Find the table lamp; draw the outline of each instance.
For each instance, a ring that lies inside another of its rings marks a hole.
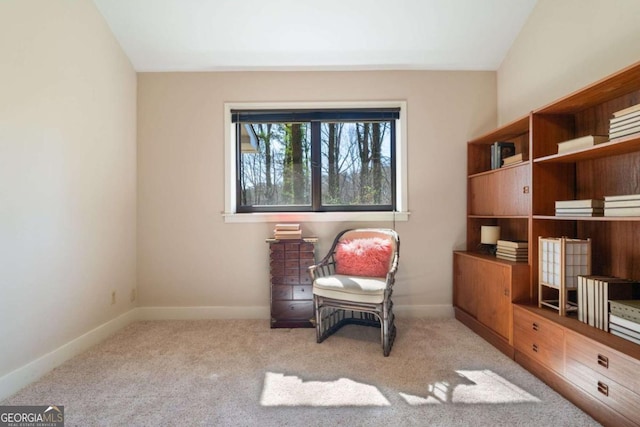
[[[495,255],[497,248],[497,242],[500,236],[500,226],[481,226],[481,241],[480,241],[482,248],[490,254]]]

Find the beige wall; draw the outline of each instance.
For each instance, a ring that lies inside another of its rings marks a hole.
[[[526,24],[514,43],[498,71],[498,104],[499,122],[503,124],[528,113],[633,63],[640,60],[640,0],[539,0]]]
[[[413,309],[451,310],[452,284],[452,250],[464,247],[466,202],[466,140],[496,126],[496,89],[494,72],[383,71],[378,72],[266,72],[222,73],[141,73],[138,77],[138,266],[140,305],[150,307],[165,306],[238,307],[234,313],[251,313],[250,307],[269,307],[267,236],[272,235],[273,223],[241,224],[224,223],[224,157],[223,108],[224,102],[406,100],[408,105],[408,177],[410,221],[396,224],[402,241],[400,266],[394,300],[397,306]],[[338,223],[306,223],[303,230],[320,238],[320,255],[324,253],[338,231],[358,224]],[[389,223],[363,224],[393,226]]]
[[[2,0],[0,4],[0,291],[0,377],[57,348],[130,309],[129,290],[136,285],[136,74],[91,0]],[[117,290],[118,302],[112,307],[110,299],[111,290]]]

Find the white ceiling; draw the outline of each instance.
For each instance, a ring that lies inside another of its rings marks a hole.
[[[537,0],[93,0],[102,14],[137,71],[280,70],[430,69],[435,70],[497,70],[534,6]]]

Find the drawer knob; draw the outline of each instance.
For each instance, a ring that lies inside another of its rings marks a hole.
[[[599,365],[607,369],[608,369],[608,357],[605,356],[598,353],[597,360],[598,365]]]
[[[608,385],[598,381],[597,385],[598,391],[599,392],[604,395],[607,396],[608,396]]]
[[[538,331],[539,330],[539,326],[538,324],[534,322],[532,325],[532,329],[535,331]]]
[[[532,350],[537,353],[538,352],[538,348],[537,344],[533,344],[532,346]]]

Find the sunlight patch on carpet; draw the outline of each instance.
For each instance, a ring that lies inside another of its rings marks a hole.
[[[410,405],[419,405],[449,403],[478,404],[492,404],[513,403],[540,402],[539,399],[511,383],[497,374],[489,370],[457,370],[454,378],[429,384],[427,396],[418,396],[400,393],[401,397]]]
[[[283,374],[267,372],[265,376],[261,401],[261,406],[390,406],[389,402],[375,386],[356,382],[345,377],[334,381],[304,381],[296,376],[287,376]]]

